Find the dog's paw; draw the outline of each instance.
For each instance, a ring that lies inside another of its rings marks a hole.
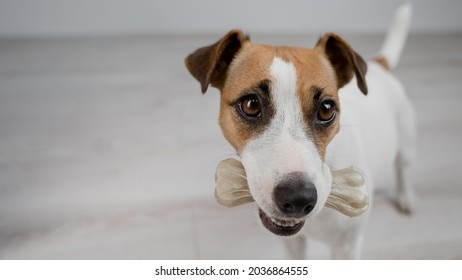
[[[415,194],[411,191],[398,191],[397,195],[396,200],[397,207],[399,211],[405,214],[410,214],[414,212],[415,211],[416,203],[416,198]]]

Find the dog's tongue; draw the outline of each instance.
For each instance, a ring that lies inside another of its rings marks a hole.
[[[353,166],[332,172],[332,189],[325,206],[332,208],[348,216],[353,217],[360,215],[368,209],[369,200],[365,175],[357,168]],[[218,202],[223,205],[228,207],[232,207],[247,203],[254,201],[250,193],[246,177],[246,173],[242,164],[238,159],[230,158],[219,162],[217,167],[215,179],[216,181],[215,196]]]

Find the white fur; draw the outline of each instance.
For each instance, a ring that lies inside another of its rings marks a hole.
[[[297,236],[285,240],[291,257],[299,258],[304,256],[305,246],[305,236],[314,237],[328,244],[332,250],[332,258],[349,259],[359,258],[363,239],[364,227],[371,211],[352,219],[324,206],[331,187],[330,169],[335,170],[353,165],[361,169],[367,176],[370,195],[370,210],[373,204],[372,195],[375,187],[391,184],[390,175],[396,174],[397,182],[397,201],[400,208],[409,212],[414,206],[414,197],[410,175],[410,168],[414,154],[415,122],[413,109],[402,86],[396,78],[375,62],[369,62],[366,80],[369,91],[367,96],[363,95],[358,88],[355,78],[339,90],[340,109],[340,131],[327,147],[324,164],[312,140],[308,137],[297,92],[297,71],[292,63],[275,56],[269,70],[272,77],[272,97],[275,115],[263,133],[248,143],[241,154],[242,161],[247,173],[250,191],[257,204],[265,213],[274,217],[282,216],[273,200],[273,189],[285,174],[297,171],[305,172],[317,189],[318,201],[314,209],[306,218],[305,226]],[[389,61],[391,67],[396,66],[408,32],[411,10],[411,6],[407,5],[399,9],[380,53]]]
[[[406,95],[403,87],[397,79],[375,62],[369,62],[366,78],[370,93],[365,97],[357,88],[355,79],[338,91],[341,107],[340,131],[327,148],[325,161],[331,169],[335,170],[353,165],[357,166],[365,172],[368,178],[368,186],[370,194],[370,207],[372,211],[374,187],[395,183],[390,179],[390,175],[396,174],[397,196],[398,206],[404,211],[412,211],[415,206],[415,196],[413,191],[410,173],[411,164],[414,158],[415,130],[416,126],[415,121],[414,111],[410,101]],[[332,257],[339,259],[350,259],[359,258],[363,240],[363,233],[366,222],[369,217],[370,211],[356,218],[345,217],[329,208],[325,208],[320,214],[307,220],[304,229],[304,233],[327,243],[332,249]],[[403,48],[409,27],[412,8],[410,4],[405,4],[397,12],[380,54],[386,58],[392,69],[397,64]],[[289,240],[288,250],[292,257],[303,256],[304,247],[299,245],[301,236]]]
[[[369,93],[366,97],[358,90],[355,79],[338,91],[342,110],[340,120],[341,127],[339,132],[327,147],[325,161],[332,171],[354,165],[364,171],[368,179],[368,187],[370,194],[370,209],[373,204],[373,190],[375,186],[391,183],[388,177],[396,171],[397,177],[397,198],[399,206],[404,210],[412,210],[414,203],[414,196],[411,184],[409,170],[414,154],[415,123],[413,109],[399,81],[375,62],[370,62],[366,78],[369,88]],[[304,227],[299,235],[286,241],[290,257],[297,258],[304,255],[304,236],[313,237],[328,244],[332,250],[332,257],[338,259],[355,259],[360,257],[364,227],[369,217],[370,211],[356,218],[347,217],[329,208],[324,208],[320,213],[307,219]]]
[[[339,91],[340,104],[342,109],[340,121],[341,127],[339,132],[328,146],[325,160],[331,169],[335,170],[354,165],[364,171],[368,179],[368,187],[370,194],[370,209],[372,209],[374,187],[393,183],[389,175],[398,174],[398,194],[397,199],[400,207],[404,210],[409,211],[413,208],[415,199],[412,189],[409,171],[414,152],[415,123],[413,109],[410,102],[398,80],[376,63],[370,62],[368,66],[368,73],[366,77],[369,89],[369,93],[366,97],[358,90],[355,79]],[[370,211],[356,218],[350,218],[342,215],[326,207],[320,214],[307,220],[305,227],[306,233],[323,241],[331,246],[333,258],[348,259],[354,259],[360,257],[364,226]]]
[[[370,93],[365,97],[357,87],[355,79],[339,90],[341,112],[340,117],[340,131],[328,146],[323,164],[313,142],[306,136],[301,110],[296,91],[296,70],[292,63],[286,62],[279,58],[274,58],[270,71],[273,78],[272,91],[276,112],[274,118],[266,130],[260,136],[249,143],[241,154],[244,166],[247,171],[250,190],[257,203],[267,214],[277,215],[272,198],[272,190],[281,175],[294,171],[304,171],[308,173],[318,192],[318,203],[312,213],[308,216],[304,227],[298,235],[286,240],[288,251],[295,258],[304,256],[305,246],[305,236],[311,236],[327,243],[332,249],[332,257],[340,259],[354,259],[360,256],[364,227],[369,216],[370,211],[356,218],[347,217],[329,208],[322,208],[330,191],[330,172],[326,164],[333,170],[355,165],[366,173],[370,195],[370,208],[372,209],[372,195],[374,187],[393,182],[389,180],[390,174],[397,174],[397,202],[403,210],[410,211],[414,206],[414,197],[410,175],[410,166],[414,154],[415,122],[413,109],[402,86],[397,79],[375,62],[369,62],[366,79]],[[388,60],[392,67],[396,66],[408,31],[410,16],[410,5],[399,10],[381,52]]]
[[[352,259],[359,257],[363,236],[363,229],[369,213],[356,218],[347,217],[329,208],[323,208],[331,187],[330,169],[335,170],[354,165],[363,170],[367,175],[372,198],[373,187],[384,179],[388,167],[394,166],[396,156],[400,153],[409,161],[411,160],[413,121],[412,108],[399,82],[380,66],[374,63],[369,63],[369,71],[366,77],[370,92],[368,96],[364,96],[359,90],[354,79],[338,92],[341,106],[340,131],[328,146],[324,165],[314,144],[304,131],[306,127],[303,121],[301,109],[296,91],[296,70],[293,64],[276,57],[271,65],[270,72],[272,76],[272,96],[276,112],[272,121],[262,134],[248,143],[241,155],[247,174],[251,193],[260,208],[273,217],[281,217],[272,198],[273,190],[281,176],[296,171],[305,171],[316,187],[318,194],[318,201],[316,207],[306,218],[306,223],[300,234],[286,241],[290,256],[296,258],[304,255],[304,236],[311,236],[330,245],[333,258]],[[412,198],[401,195],[406,203],[412,204]],[[411,194],[409,186],[401,188]]]
[[[308,178],[315,186],[317,190],[318,202],[310,215],[318,214],[324,205],[331,188],[331,179],[329,168],[324,165],[314,144],[305,133],[306,127],[303,121],[302,112],[296,90],[297,76],[296,69],[292,63],[283,61],[281,58],[275,57],[269,70],[272,76],[272,95],[275,108],[275,114],[270,124],[262,134],[248,143],[241,154],[242,161],[247,173],[251,193],[260,208],[267,213],[276,217],[281,215],[277,209],[272,196],[274,188],[284,175],[297,171],[306,172]]]
[[[382,56],[386,58],[389,64],[390,68],[394,68],[397,64],[401,55],[408,33],[410,25],[412,14],[412,3],[406,3],[399,8],[396,12],[391,27],[390,27],[383,45],[381,51],[378,53]]]

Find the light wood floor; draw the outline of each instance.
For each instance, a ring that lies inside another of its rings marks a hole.
[[[225,209],[216,204],[213,197],[215,164],[234,152],[222,137],[217,123],[219,94],[213,90],[201,96],[199,84],[189,76],[183,64],[184,57],[196,48],[214,42],[219,36],[139,36],[102,38],[26,39],[0,39],[0,258],[11,259],[277,259],[283,258],[283,248],[279,239],[260,227],[253,204],[234,209]],[[412,34],[396,73],[407,87],[418,114],[418,159],[415,165],[414,178],[419,199],[417,211],[412,215],[402,215],[396,211],[391,201],[392,188],[377,194],[367,229],[363,255],[367,259],[462,259],[462,34]],[[345,35],[346,39],[365,57],[371,57],[380,47],[382,35]],[[255,41],[264,43],[310,46],[319,38],[315,36],[252,36]],[[311,242],[309,258],[328,258],[327,250],[321,243]]]

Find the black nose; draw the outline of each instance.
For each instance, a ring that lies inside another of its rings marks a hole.
[[[315,187],[306,177],[305,173],[299,172],[294,172],[286,175],[282,181],[275,187],[273,195],[274,200],[281,212],[291,217],[303,217],[312,211],[316,204],[317,200],[317,192]]]

